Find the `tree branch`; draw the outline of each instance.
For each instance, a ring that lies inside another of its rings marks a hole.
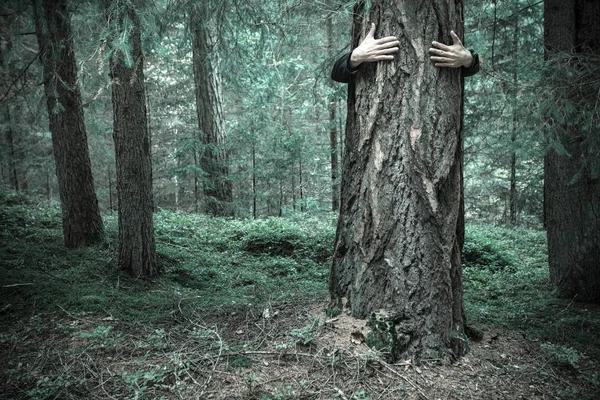
[[[9,94],[12,88],[16,83],[25,73],[33,63],[37,58],[38,58],[39,54],[39,52],[19,74],[12,82],[8,87],[6,91],[0,99],[0,104],[4,101]]]

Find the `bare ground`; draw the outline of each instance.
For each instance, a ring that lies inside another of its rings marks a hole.
[[[538,340],[502,326],[478,326],[485,334],[480,342],[470,342],[470,353],[452,365],[440,365],[433,360],[416,365],[409,359],[391,365],[364,344],[360,338],[368,333],[364,321],[354,319],[344,314],[330,320],[323,313],[324,302],[292,302],[209,312],[173,313],[171,323],[158,327],[142,323],[125,323],[108,316],[102,318],[71,314],[62,309],[52,316],[34,316],[2,329],[0,354],[5,361],[0,372],[0,398],[22,399],[346,399],[600,399],[598,384],[599,359],[586,355],[575,363],[568,362],[545,350]]]

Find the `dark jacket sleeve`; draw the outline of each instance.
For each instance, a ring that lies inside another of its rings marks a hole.
[[[479,58],[477,54],[472,51],[471,51],[473,58],[473,63],[470,68],[468,68],[462,67],[463,78],[464,77],[468,77],[474,75],[479,72],[480,68]]]
[[[347,83],[351,80],[349,79],[358,72],[358,69],[354,70],[350,69],[348,65],[349,58],[352,52],[345,54],[337,60],[333,67],[331,74],[331,78],[335,81],[343,83]]]

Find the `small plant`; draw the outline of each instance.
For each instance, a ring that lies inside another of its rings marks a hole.
[[[551,358],[554,363],[558,365],[565,366],[577,370],[579,361],[584,358],[583,354],[582,354],[577,350],[573,348],[565,346],[552,344],[553,343],[542,343],[540,346]]]
[[[291,334],[295,339],[294,340],[295,344],[308,345],[312,343],[320,334],[320,331],[324,324],[319,318],[309,315],[310,324],[302,328],[296,329],[292,329]]]
[[[95,342],[90,348],[93,349],[103,349],[112,348],[116,346],[122,339],[121,334],[114,335],[110,333],[113,331],[113,326],[107,326],[99,325],[94,331],[90,332],[81,332],[78,334],[82,337],[90,339]]]
[[[237,355],[239,356],[233,356],[229,358],[228,363],[228,369],[231,370],[238,370],[244,368],[249,368],[254,364],[253,360],[247,357],[242,355]]]
[[[354,393],[352,397],[353,400],[369,400],[371,399],[366,391],[358,391]]]

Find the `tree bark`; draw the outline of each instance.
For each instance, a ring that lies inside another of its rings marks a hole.
[[[204,194],[208,213],[215,216],[230,216],[234,215],[232,192],[232,185],[229,179],[229,158],[226,146],[226,132],[222,106],[223,100],[218,43],[211,25],[213,22],[206,4],[192,5],[190,23],[193,38],[193,64],[198,123],[204,149],[200,160],[202,168],[206,174],[204,185]]]
[[[551,135],[559,140],[571,156],[564,156],[552,151],[546,155],[544,169],[545,180],[544,191],[544,206],[548,243],[548,253],[550,277],[560,296],[572,298],[579,301],[600,302],[600,178],[592,176],[585,163],[594,154],[589,152],[585,140],[588,135],[597,135],[598,128],[586,131],[584,127],[555,125]],[[544,20],[546,57],[550,63],[561,68],[567,54],[571,56],[564,68],[572,68],[580,56],[600,54],[600,2],[580,0],[547,0],[544,4]],[[584,173],[574,179],[583,167]],[[560,91],[559,96],[569,96]],[[552,81],[553,76],[549,76],[547,80]],[[591,101],[598,101],[595,95]],[[598,77],[589,77],[592,81]]]
[[[434,68],[427,53],[431,39],[451,44],[450,29],[463,36],[462,2],[446,0],[398,0],[391,3],[378,0],[368,12],[361,3],[356,7],[353,39],[355,47],[374,21],[377,25],[376,37],[396,34],[400,41],[400,52],[394,61],[363,65],[356,81],[350,83],[342,181],[341,204],[329,284],[334,305],[340,306],[344,299],[355,317],[385,322],[392,339],[389,350],[393,359],[407,352],[416,359],[431,358],[449,360],[461,356],[464,350],[462,279],[460,267],[459,218],[461,177],[460,172],[461,148],[460,144],[462,80],[459,70]]]
[[[34,13],[36,30],[43,70],[45,94],[46,95],[50,130],[52,134],[52,140],[62,211],[64,241],[67,248],[74,248],[93,244],[103,237],[103,226],[95,192],[88,147],[80,90],[78,85],[76,64],[70,20],[71,13],[66,0],[34,0]]]
[[[114,0],[106,0],[107,16],[115,35],[123,35],[125,25],[130,26],[131,30],[127,39],[129,44],[131,64],[126,61],[127,55],[120,49],[115,49],[110,58],[110,70],[112,81],[112,94],[114,129],[113,135],[115,143],[119,229],[119,268],[136,277],[147,278],[157,275],[159,271],[157,267],[153,221],[153,204],[152,181],[151,150],[147,119],[146,101],[144,81],[144,58],[141,46],[140,21],[138,14],[129,1],[122,7],[111,7]]]
[[[331,96],[329,100],[329,127],[330,149],[331,177],[331,184],[332,196],[331,207],[332,211],[337,212],[339,209],[339,205],[340,187],[338,181],[338,171],[339,167],[338,152],[338,146],[337,139],[338,135],[337,126],[337,118],[336,114],[337,108],[335,96]],[[326,20],[329,58],[334,58],[333,43],[333,32],[332,15],[330,14]]]

